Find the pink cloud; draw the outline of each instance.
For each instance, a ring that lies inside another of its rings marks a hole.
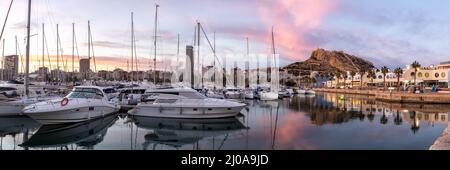
[[[338,1],[328,0],[282,0],[278,1],[273,1],[260,3],[258,10],[264,23],[268,28],[274,26],[276,35],[275,39],[278,50],[281,54],[289,59],[296,60],[306,59],[309,56],[305,56],[307,52],[311,52],[316,47],[307,40],[307,34],[311,31],[320,27],[326,16],[335,10],[338,5]]]

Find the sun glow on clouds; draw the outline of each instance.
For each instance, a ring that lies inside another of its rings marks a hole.
[[[278,1],[273,1],[260,3],[259,8],[259,12],[265,25],[268,27],[274,26],[276,36],[275,39],[276,44],[282,56],[292,60],[302,60],[306,59],[311,51],[315,48],[317,48],[316,45],[309,41],[307,36],[310,31],[316,29],[321,26],[322,22],[326,17],[329,14],[336,9],[338,5],[338,1],[332,0],[282,0]]]

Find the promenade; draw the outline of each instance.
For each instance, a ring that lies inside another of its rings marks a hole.
[[[450,94],[446,93],[423,93],[419,94],[403,92],[396,91],[370,90],[347,89],[334,89],[318,88],[314,91],[321,92],[336,93],[351,94],[366,95],[375,96],[376,100],[388,102],[407,103],[411,103],[432,104],[450,104]]]

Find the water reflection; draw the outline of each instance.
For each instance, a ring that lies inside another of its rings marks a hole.
[[[349,122],[357,119],[363,122],[366,118],[371,122],[375,121],[376,115],[380,115],[377,121],[382,125],[394,124],[395,125],[402,125],[404,121],[411,124],[411,131],[415,133],[420,129],[421,122],[424,122],[430,126],[434,126],[435,123],[448,123],[448,114],[450,111],[450,105],[438,105],[404,104],[388,103],[376,101],[372,96],[348,95],[326,93],[320,95],[314,99],[295,98],[288,106],[291,108],[306,112],[304,113],[310,117],[312,123],[316,125],[335,124],[340,124]]]
[[[114,115],[89,122],[68,125],[46,126],[40,128],[38,123],[27,117],[0,117],[0,149],[89,149],[160,150],[180,149],[185,150],[200,150],[204,149],[213,150],[283,150],[322,149],[326,150],[339,149],[428,149],[448,125],[448,113],[450,113],[450,105],[401,104],[380,102],[369,96],[333,94],[329,93],[319,93],[314,96],[301,95],[276,101],[247,101],[248,107],[241,112],[245,116],[236,118],[199,120],[185,119],[171,119],[136,117],[130,117],[125,114]]]
[[[21,137],[21,141],[28,140],[29,134],[34,131],[40,127],[40,124],[32,119],[26,116],[9,116],[7,117],[0,117],[0,150],[3,150],[4,144],[3,145],[4,138],[8,138],[13,140],[12,147],[13,151],[14,150],[16,149],[17,141],[17,137]]]
[[[82,149],[94,149],[95,145],[102,142],[104,137],[106,134],[109,127],[118,119],[117,115],[109,115],[109,116],[90,121],[72,124],[58,125],[49,125],[43,126],[28,140],[19,146],[25,147],[36,148],[42,148],[40,149],[48,148],[63,149],[67,150],[72,149],[78,149],[79,146]],[[77,145],[74,148],[73,144]]]
[[[143,137],[145,141],[142,145],[144,150],[149,148],[154,149],[159,145],[164,145],[178,149],[186,145],[193,145],[194,149],[199,149],[198,144],[199,141],[206,138],[211,138],[219,136],[225,136],[220,142],[217,147],[220,150],[230,134],[247,128],[236,118],[214,119],[166,119],[162,118],[136,117],[131,118],[135,125],[139,128],[149,130]],[[213,148],[216,148],[214,145]]]

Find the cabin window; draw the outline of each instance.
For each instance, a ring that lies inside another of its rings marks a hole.
[[[89,107],[89,111],[93,111],[94,109],[94,107]]]
[[[212,111],[212,108],[208,108],[208,111]]]
[[[231,108],[227,108],[227,110],[231,110]]]
[[[194,108],[193,111],[198,111],[198,109],[196,108]]]

